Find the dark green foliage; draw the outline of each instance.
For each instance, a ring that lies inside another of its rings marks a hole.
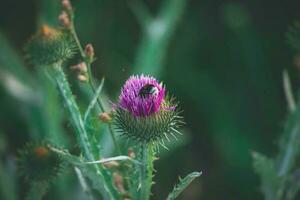
[[[154,114],[147,117],[135,117],[129,112],[123,109],[119,108],[115,110],[114,115],[114,123],[116,127],[118,132],[120,132],[123,136],[133,140],[137,142],[144,143],[144,142],[149,143],[159,144],[165,147],[164,140],[170,141],[171,137],[176,139],[176,135],[179,134],[178,128],[183,124],[182,118],[179,114],[181,113],[176,109],[169,109],[177,106],[167,99],[162,107],[165,107],[165,109],[163,108],[158,112]]]
[[[285,76],[283,81],[286,98],[289,106],[290,112],[285,125],[283,133],[281,136],[280,141],[279,151],[275,159],[270,159],[258,153],[253,153],[254,165],[255,170],[259,175],[261,179],[261,189],[264,196],[266,200],[271,200],[294,199],[299,189],[299,184],[297,180],[297,161],[300,156],[299,148],[300,128],[299,126],[300,112],[299,100],[297,105],[292,93],[290,85],[290,81],[286,72]]]
[[[53,28],[46,25],[43,25],[40,30],[30,41],[25,48],[27,55],[28,59],[35,65],[39,66],[40,65],[44,66],[45,65],[49,65],[61,61],[65,61],[73,56],[75,53],[76,48],[75,43],[68,30],[60,28]]]
[[[290,26],[288,31],[286,35],[287,41],[290,46],[295,50],[299,52],[300,50],[300,22],[296,21],[298,22],[296,22],[291,26]]]
[[[24,146],[19,152],[18,163],[19,170],[21,175],[24,176],[27,181],[33,181],[38,182],[43,181],[47,182],[53,180],[61,171],[63,169],[64,163],[60,156],[50,150],[50,145],[45,142],[39,143],[29,143]]]
[[[280,186],[282,183],[283,177],[278,176],[274,161],[273,159],[266,158],[266,157],[258,153],[254,152],[252,155],[254,160],[253,162],[254,168],[256,173],[260,175],[261,179],[261,190],[265,197],[265,200],[273,200],[280,199],[282,196],[282,192],[284,192],[280,190]]]

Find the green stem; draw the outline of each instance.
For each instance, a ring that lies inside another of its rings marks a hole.
[[[80,112],[71,90],[69,84],[61,67],[61,63],[57,63],[53,65],[53,76],[59,89],[60,93],[64,99],[67,108],[71,116],[71,121],[73,126],[76,131],[78,141],[83,150],[84,155],[86,159],[91,161],[100,159],[95,156],[89,139],[89,135],[85,128]],[[103,179],[103,193],[104,199],[119,199],[118,194],[114,187],[110,177],[106,173],[104,169],[99,165],[95,165],[96,171],[102,181]]]
[[[138,200],[147,200],[150,198],[152,182],[153,173],[153,169],[154,153],[153,148],[151,144],[143,143],[141,146],[141,151],[139,156],[140,158],[139,159],[141,163],[140,169],[139,184]]]
[[[81,118],[81,114],[73,96],[72,92],[69,86],[69,84],[61,67],[61,63],[55,63],[53,67],[54,77],[56,81],[56,83],[59,89],[60,93],[63,97],[68,109],[71,116],[72,122],[77,134],[79,143],[83,150],[85,158],[89,160],[93,160],[93,155],[91,149],[92,149],[88,140],[88,134],[84,126],[83,122]]]
[[[79,50],[81,56],[87,67],[89,81],[88,82],[89,86],[95,95],[96,89],[95,84],[91,70],[91,62],[89,61],[88,60],[86,55],[80,42],[78,35],[77,35],[73,20],[74,17],[72,17],[72,22],[70,30],[71,34],[72,35]],[[121,155],[121,151],[116,139],[114,131],[111,124],[108,124],[108,128],[113,141],[115,148],[116,146],[117,154]],[[97,103],[101,111],[102,112],[106,112],[105,108],[99,96],[97,99]]]

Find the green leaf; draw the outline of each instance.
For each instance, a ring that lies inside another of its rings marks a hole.
[[[76,173],[82,188],[83,188],[84,191],[91,200],[95,199],[94,198],[89,184],[86,180],[80,169],[78,167],[74,167],[74,169]]]
[[[143,26],[145,28],[143,37],[140,43],[137,51],[136,58],[132,73],[136,74],[140,74],[142,73],[154,75],[157,77],[162,75],[162,69],[168,46],[175,31],[176,26],[181,18],[186,4],[187,0],[164,0],[160,8],[159,12],[157,16],[150,19],[149,15],[145,14],[146,12],[142,15],[142,11],[138,12],[135,10],[144,6],[141,4],[131,5],[140,22],[143,23],[143,22],[147,24]],[[142,9],[146,11],[146,8]],[[131,2],[133,4],[136,2]]]
[[[94,96],[87,109],[84,116],[84,124],[87,125],[87,123],[88,117],[89,117],[92,110],[95,106],[97,102],[97,100],[103,88],[104,82],[104,78],[102,78],[101,82],[94,95]]]
[[[167,200],[173,200],[177,198],[190,184],[194,179],[200,176],[201,176],[202,172],[193,172],[189,174],[184,178],[183,179],[179,178],[179,182],[176,186],[175,184],[173,191],[168,195]]]
[[[299,191],[300,187],[300,169],[296,169],[289,177],[286,183],[286,187],[285,198],[283,199],[290,200],[294,200]]]
[[[260,175],[261,181],[261,189],[265,197],[265,200],[275,200],[279,199],[282,195],[282,191],[280,190],[279,189],[281,184],[283,180],[282,177],[278,176],[277,171],[274,164],[274,160],[268,158],[263,155],[253,151],[252,155],[254,162],[253,161],[254,168],[257,174]]]
[[[286,38],[288,43],[294,50],[299,51],[300,49],[300,22],[298,21],[296,21],[293,25],[289,27],[288,32],[286,34]]]
[[[290,77],[287,70],[283,70],[283,86],[285,94],[286,99],[290,112],[293,112],[296,108],[296,103],[293,93]]]

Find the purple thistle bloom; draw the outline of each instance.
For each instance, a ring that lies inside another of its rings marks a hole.
[[[161,109],[165,96],[165,89],[162,84],[158,82],[154,77],[148,76],[140,75],[142,76],[132,76],[127,80],[122,89],[121,93],[119,97],[119,105],[121,108],[126,110],[133,114],[133,116],[138,117],[144,117],[149,116],[157,112]]]

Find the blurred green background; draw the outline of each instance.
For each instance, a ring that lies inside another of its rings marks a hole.
[[[97,60],[92,67],[96,78],[106,77],[106,91],[110,96],[112,101],[116,100],[121,86],[131,73],[149,73],[156,76],[166,84],[168,90],[177,97],[183,110],[186,123],[182,143],[168,152],[163,153],[160,160],[155,163],[157,171],[153,191],[155,199],[164,199],[178,179],[178,175],[183,176],[191,171],[198,170],[203,171],[203,175],[191,185],[183,195],[182,199],[207,199],[212,200],[227,199],[260,200],[262,196],[259,191],[259,180],[252,168],[251,151],[255,150],[271,156],[275,154],[277,149],[277,140],[281,132],[287,111],[282,86],[282,69],[288,68],[293,78],[294,89],[298,84],[298,72],[293,66],[294,54],[286,44],[285,35],[289,25],[299,17],[300,1],[271,0],[266,1],[256,0],[225,1],[217,0],[147,0],[143,1],[107,0],[73,0],[73,4],[76,9],[76,24],[79,35],[83,43],[92,43],[95,48]],[[56,0],[0,0],[0,80],[0,111],[1,159],[3,165],[0,170],[2,180],[6,169],[16,176],[13,167],[13,158],[18,148],[31,138],[33,127],[44,123],[38,120],[33,123],[29,113],[36,112],[52,123],[53,115],[60,116],[52,108],[60,109],[59,100],[50,94],[46,99],[59,106],[45,108],[45,113],[52,113],[45,117],[40,109],[34,108],[35,102],[31,102],[32,109],[9,90],[6,79],[8,71],[36,89],[38,69],[28,66],[24,71],[22,56],[24,56],[22,48],[41,23],[57,24],[57,17],[60,11]],[[18,189],[22,195],[24,185],[19,184]],[[49,90],[46,86],[42,89],[46,94]],[[147,11],[156,19],[148,18]],[[62,127],[55,127],[58,133]],[[28,120],[36,125],[28,125]]]

